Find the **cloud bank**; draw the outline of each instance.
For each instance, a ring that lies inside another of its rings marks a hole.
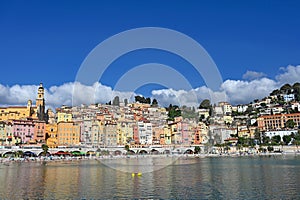
[[[249,80],[253,80],[261,78],[266,76],[264,73],[260,72],[251,71],[247,70],[247,72],[243,75],[243,79]]]
[[[300,65],[296,66],[288,66],[284,68],[281,68],[280,73],[274,79],[266,78],[264,74],[260,72],[247,71],[243,77],[250,80],[227,80],[222,83],[220,91],[213,91],[204,86],[190,90],[191,91],[169,89],[155,90],[152,91],[152,98],[156,98],[161,106],[167,106],[171,104],[193,106],[198,106],[203,99],[211,99],[212,102],[216,103],[220,101],[227,101],[234,105],[248,103],[256,99],[260,99],[266,96],[275,89],[280,87],[286,83],[292,84],[296,82],[300,82]],[[53,86],[49,88],[45,88],[45,97],[47,105],[52,108],[60,107],[62,105],[73,105],[97,103],[106,103],[112,100],[114,96],[119,96],[121,100],[126,98],[130,101],[133,101],[136,94],[132,92],[121,92],[115,91],[110,87],[97,82],[90,86],[84,85],[77,82],[70,82],[57,86]],[[26,105],[28,99],[35,101],[36,98],[38,85],[19,85],[7,86],[0,84],[0,105]]]

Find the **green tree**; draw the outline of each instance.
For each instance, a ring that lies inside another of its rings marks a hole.
[[[294,128],[295,124],[295,123],[292,119],[288,119],[285,124],[285,126],[288,128],[292,128],[290,129]]]
[[[300,83],[299,82],[295,82],[297,83],[294,83],[292,87],[294,91],[295,90],[300,89]]]
[[[274,150],[273,146],[268,146],[267,149],[269,152],[275,151]]]
[[[260,103],[260,106],[264,108],[268,107],[267,106],[266,103],[262,102],[264,103]]]
[[[254,110],[254,108],[250,105],[249,105],[245,112],[247,114],[249,114],[253,112]]]
[[[128,144],[125,145],[125,150],[128,152],[130,149]]]
[[[263,134],[262,138],[263,144],[267,144],[271,141],[269,137],[264,134]]]
[[[278,95],[280,94],[280,90],[278,89],[273,90],[270,94],[271,96]]]
[[[41,146],[43,150],[43,154],[42,152],[43,156],[46,156],[49,148],[48,145],[44,144],[41,145],[43,146]]]
[[[238,142],[236,142],[242,146],[244,146],[246,143],[246,139],[243,137],[238,137]]]
[[[135,96],[135,102],[143,103],[146,104],[150,104],[151,103],[151,99],[149,97],[147,98],[140,96]]]
[[[292,136],[290,135],[285,135],[284,137],[283,135],[283,140],[284,144],[287,144],[285,145],[289,144],[292,138]]]
[[[22,158],[24,154],[23,151],[19,150],[15,153],[16,157],[21,157]]]
[[[271,141],[276,144],[279,144],[281,140],[281,137],[278,135],[276,135],[272,137]]]
[[[158,105],[158,101],[154,98],[152,101],[152,106],[157,106]]]
[[[287,83],[288,84],[283,85],[280,89],[281,93],[288,93],[292,88],[292,86],[291,85]]]
[[[295,100],[298,101],[300,101],[300,83],[297,82],[293,84],[292,89],[293,87],[293,92],[295,96]]]
[[[300,145],[300,130],[297,131],[299,132],[295,134],[293,138],[294,138],[293,142],[292,142],[295,146],[296,144],[297,150],[299,145]]]
[[[195,146],[194,150],[195,154],[199,154],[201,152],[201,148],[199,146]]]
[[[200,103],[199,108],[202,109],[209,109],[211,106],[210,100],[209,99],[205,99]]]
[[[174,120],[175,117],[177,117],[181,116],[181,111],[177,105],[174,105],[174,107],[171,103],[168,108],[167,108],[169,120]]]
[[[254,134],[254,139],[255,139],[260,142],[259,143],[261,142],[261,133],[258,128],[256,128]]]
[[[145,101],[147,104],[151,104],[151,99],[149,97],[145,99]]]

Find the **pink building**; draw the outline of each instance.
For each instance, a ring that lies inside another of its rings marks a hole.
[[[138,127],[136,126],[134,126],[133,129],[133,137],[135,138],[133,138],[135,142],[135,144],[140,144],[139,137]]]
[[[31,119],[27,120],[13,120],[12,125],[13,123],[13,136],[17,139],[19,139],[20,143],[27,143],[34,142],[34,127],[35,125],[33,120]]]
[[[185,122],[181,122],[181,126],[182,138],[182,144],[186,145],[190,145],[191,144],[188,128],[188,124]]]

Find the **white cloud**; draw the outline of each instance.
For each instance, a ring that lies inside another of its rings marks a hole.
[[[242,104],[249,103],[255,99],[260,99],[264,97],[269,95],[269,93],[277,87],[277,83],[273,80],[266,78],[263,78],[254,80],[250,81],[232,80],[227,80],[222,84],[222,88],[225,92],[229,98],[229,102],[233,104]]]
[[[278,75],[275,77],[277,81],[280,86],[285,84],[286,83],[292,84],[296,82],[300,82],[300,65],[296,66],[292,66],[290,65],[285,68],[281,68],[281,71],[283,71],[283,73]]]
[[[203,86],[198,88],[187,91],[181,90],[166,89],[160,90],[156,90],[152,91],[152,97],[158,100],[159,104],[163,106],[168,106],[169,104],[178,105],[195,106],[195,107],[199,106],[200,102],[205,99],[210,99],[212,103],[217,103],[217,102],[226,100],[227,98],[226,94],[223,92],[217,91],[219,92],[214,92],[210,89],[205,86]]]
[[[111,87],[105,86],[99,83],[95,83],[91,86],[84,85],[80,83],[76,82],[69,82],[59,86],[51,86],[49,89],[45,88],[45,98],[47,106],[53,108],[59,107],[62,105],[76,105],[83,104],[102,103],[106,103],[112,100],[114,96],[119,96],[121,100],[126,98],[130,100],[130,99],[134,99],[135,93],[129,92],[123,92],[113,91]],[[37,90],[40,85],[29,85],[19,86],[21,85],[5,86],[0,84],[0,105],[26,105],[28,100],[32,100],[35,102],[37,95]]]
[[[273,79],[263,77],[252,80],[225,80],[221,86],[222,91],[213,91],[204,86],[187,91],[170,89],[156,90],[152,90],[152,98],[156,98],[161,106],[168,106],[169,104],[193,106],[198,106],[203,99],[209,99],[214,103],[221,101],[227,101],[233,104],[239,104],[248,103],[256,99],[260,99],[266,96],[276,88],[280,88],[283,84],[288,83],[292,84],[296,82],[300,82],[300,65],[298,66],[289,66],[281,70],[281,74],[278,74],[273,81]],[[121,100],[126,98],[130,101],[133,101],[136,94],[132,92],[122,92],[114,91],[111,87],[105,86],[98,82],[90,86],[82,85],[84,84],[71,82],[57,86],[53,86],[48,89],[45,87],[45,94],[46,104],[50,107],[54,108],[63,105],[72,105],[96,103],[105,103],[111,101],[114,96],[119,96]],[[6,86],[0,84],[0,105],[26,105],[28,99],[35,101],[36,98],[38,85],[20,85]],[[248,71],[247,74],[248,79],[252,73],[255,76],[259,77],[259,73]]]
[[[26,85],[22,86],[18,85],[15,85],[11,87],[2,85],[0,83],[0,104],[15,105],[27,104],[27,100],[31,99],[33,97],[31,96],[36,96],[36,93],[38,86],[32,85]]]
[[[266,76],[264,73],[260,72],[251,71],[247,70],[247,72],[243,75],[243,79],[248,80],[253,80],[261,78]]]
[[[290,66],[281,69],[283,73],[276,76],[275,80],[268,78],[262,77],[266,75],[259,72],[248,71],[243,77],[251,80],[225,80],[221,86],[221,92],[214,92],[204,86],[185,93],[175,91],[171,89],[160,90],[152,92],[153,97],[157,98],[158,102],[162,103],[163,105],[169,102],[174,102],[174,97],[178,98],[179,97],[182,99],[181,104],[190,105],[196,105],[204,99],[210,99],[212,102],[227,101],[234,105],[239,104],[244,104],[249,103],[255,99],[260,99],[269,95],[274,89],[279,88],[284,84],[288,83],[292,84],[296,82],[300,82],[300,66]],[[194,94],[198,95],[197,96],[198,102],[196,103],[184,99]]]

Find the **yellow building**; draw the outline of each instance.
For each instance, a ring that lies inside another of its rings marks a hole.
[[[200,119],[206,119],[210,116],[209,111],[209,109],[198,109],[198,115]]]
[[[1,107],[0,110],[0,121],[7,121],[14,120],[25,119],[29,117],[33,117],[37,110],[36,107],[32,106],[32,101],[30,100],[28,100],[28,102],[27,106],[17,106]]]
[[[72,120],[72,115],[71,113],[63,112],[57,112],[56,116],[57,114],[57,123],[62,122],[71,122]]]
[[[231,124],[233,122],[233,118],[232,117],[228,115],[224,115],[223,118],[224,123],[229,124]]]
[[[171,144],[171,132],[170,128],[166,126],[163,130],[164,130],[164,144],[168,145]]]
[[[46,124],[46,143],[50,148],[54,148],[58,146],[57,135],[57,124],[55,123],[53,124]]]
[[[17,106],[1,107],[0,110],[0,121],[7,121],[24,119],[29,118],[44,120],[46,119],[45,110],[44,90],[42,83],[40,83],[36,100],[36,105],[34,106],[32,105],[32,101],[28,99],[27,106]]]
[[[58,146],[70,146],[79,145],[80,143],[80,125],[73,122],[59,122],[57,126],[57,136]]]
[[[131,122],[121,121],[117,123],[117,143],[118,145],[122,145],[131,144],[129,143],[133,141],[133,123]]]

